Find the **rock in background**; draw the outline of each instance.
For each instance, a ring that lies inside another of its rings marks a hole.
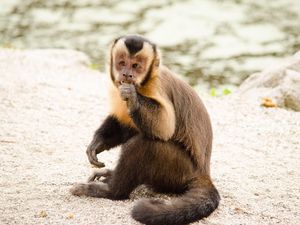
[[[247,98],[251,98],[255,101],[259,102],[264,101],[268,98],[272,101],[274,101],[274,106],[285,107],[296,111],[300,111],[300,52],[291,57],[287,59],[283,62],[266,69],[259,73],[252,74],[247,80],[245,80],[239,89],[238,93]],[[263,105],[268,106],[267,104],[263,103]]]
[[[284,56],[293,54],[300,48],[300,39],[299,35],[300,25],[300,5],[299,0],[278,0],[274,1],[262,0],[205,0],[199,1],[195,0],[179,1],[174,0],[152,1],[142,1],[126,0],[122,1],[110,0],[48,0],[1,0],[0,11],[0,46],[6,47],[27,49],[38,48],[63,48],[80,50],[88,54],[95,65],[104,71],[104,63],[108,44],[115,36],[131,33],[141,33],[150,38],[163,48],[164,60],[177,73],[186,77],[190,84],[208,88],[217,87],[224,84],[239,85],[248,75],[261,70],[267,66],[279,60]]]

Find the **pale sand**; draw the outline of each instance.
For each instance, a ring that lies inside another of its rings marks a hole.
[[[88,68],[88,60],[82,53],[60,50],[38,50],[32,51],[0,50],[0,196],[0,224],[138,224],[130,216],[130,210],[134,204],[134,200],[122,201],[70,196],[69,189],[74,182],[85,181],[92,169],[85,154],[85,150],[95,130],[108,113],[106,76]],[[212,176],[222,198],[220,206],[210,217],[194,224],[300,224],[300,113],[279,109],[270,109],[262,108],[234,94],[223,98],[206,98],[205,102],[211,115],[214,129],[214,142],[212,158]],[[100,157],[111,168],[118,157],[118,149],[103,153]]]

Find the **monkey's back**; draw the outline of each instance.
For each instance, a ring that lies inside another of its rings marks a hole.
[[[212,144],[212,137],[213,137],[211,124],[209,115],[201,99],[194,89],[185,82],[176,77],[167,67],[163,67],[159,77],[162,87],[166,92],[167,96],[172,103],[174,108],[176,119],[176,126],[175,133],[172,138],[174,141],[179,142],[185,146],[196,166],[202,170],[207,174],[209,174],[209,169]]]

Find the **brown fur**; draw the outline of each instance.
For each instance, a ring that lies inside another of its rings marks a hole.
[[[115,146],[121,144],[122,152],[117,166],[114,171],[101,170],[93,175],[89,183],[75,185],[71,190],[73,194],[116,199],[128,198],[129,194],[140,184],[147,184],[155,190],[161,192],[182,193],[183,195],[168,202],[157,200],[141,200],[134,208],[132,212],[133,218],[143,223],[151,225],[169,224],[176,225],[186,224],[207,216],[218,206],[220,197],[210,178],[210,161],[212,142],[212,130],[209,116],[202,102],[196,92],[188,85],[179,79],[168,69],[161,64],[160,54],[152,43],[138,36],[125,36],[115,41],[110,52],[110,70],[113,83],[110,93],[111,105],[111,114],[96,132],[91,147],[87,151],[91,163],[95,164],[95,154]],[[117,81],[121,74],[114,68],[113,63],[117,53],[125,50],[129,53],[133,52],[137,55],[148,58],[146,67],[148,71],[136,79],[135,88],[132,84],[124,86]],[[99,183],[92,180],[98,177],[105,177],[104,181]],[[147,43],[146,48],[138,49],[142,40]],[[129,47],[123,43],[127,38],[131,38]],[[142,85],[142,79],[149,75],[146,83]],[[151,45],[153,50],[149,49]]]

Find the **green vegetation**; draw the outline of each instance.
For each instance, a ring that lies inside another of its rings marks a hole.
[[[214,88],[211,88],[209,92],[210,94],[210,96],[215,97],[219,97],[228,95],[232,93],[232,90],[228,89],[230,88],[226,88],[222,89],[218,88],[217,89],[213,87]]]

